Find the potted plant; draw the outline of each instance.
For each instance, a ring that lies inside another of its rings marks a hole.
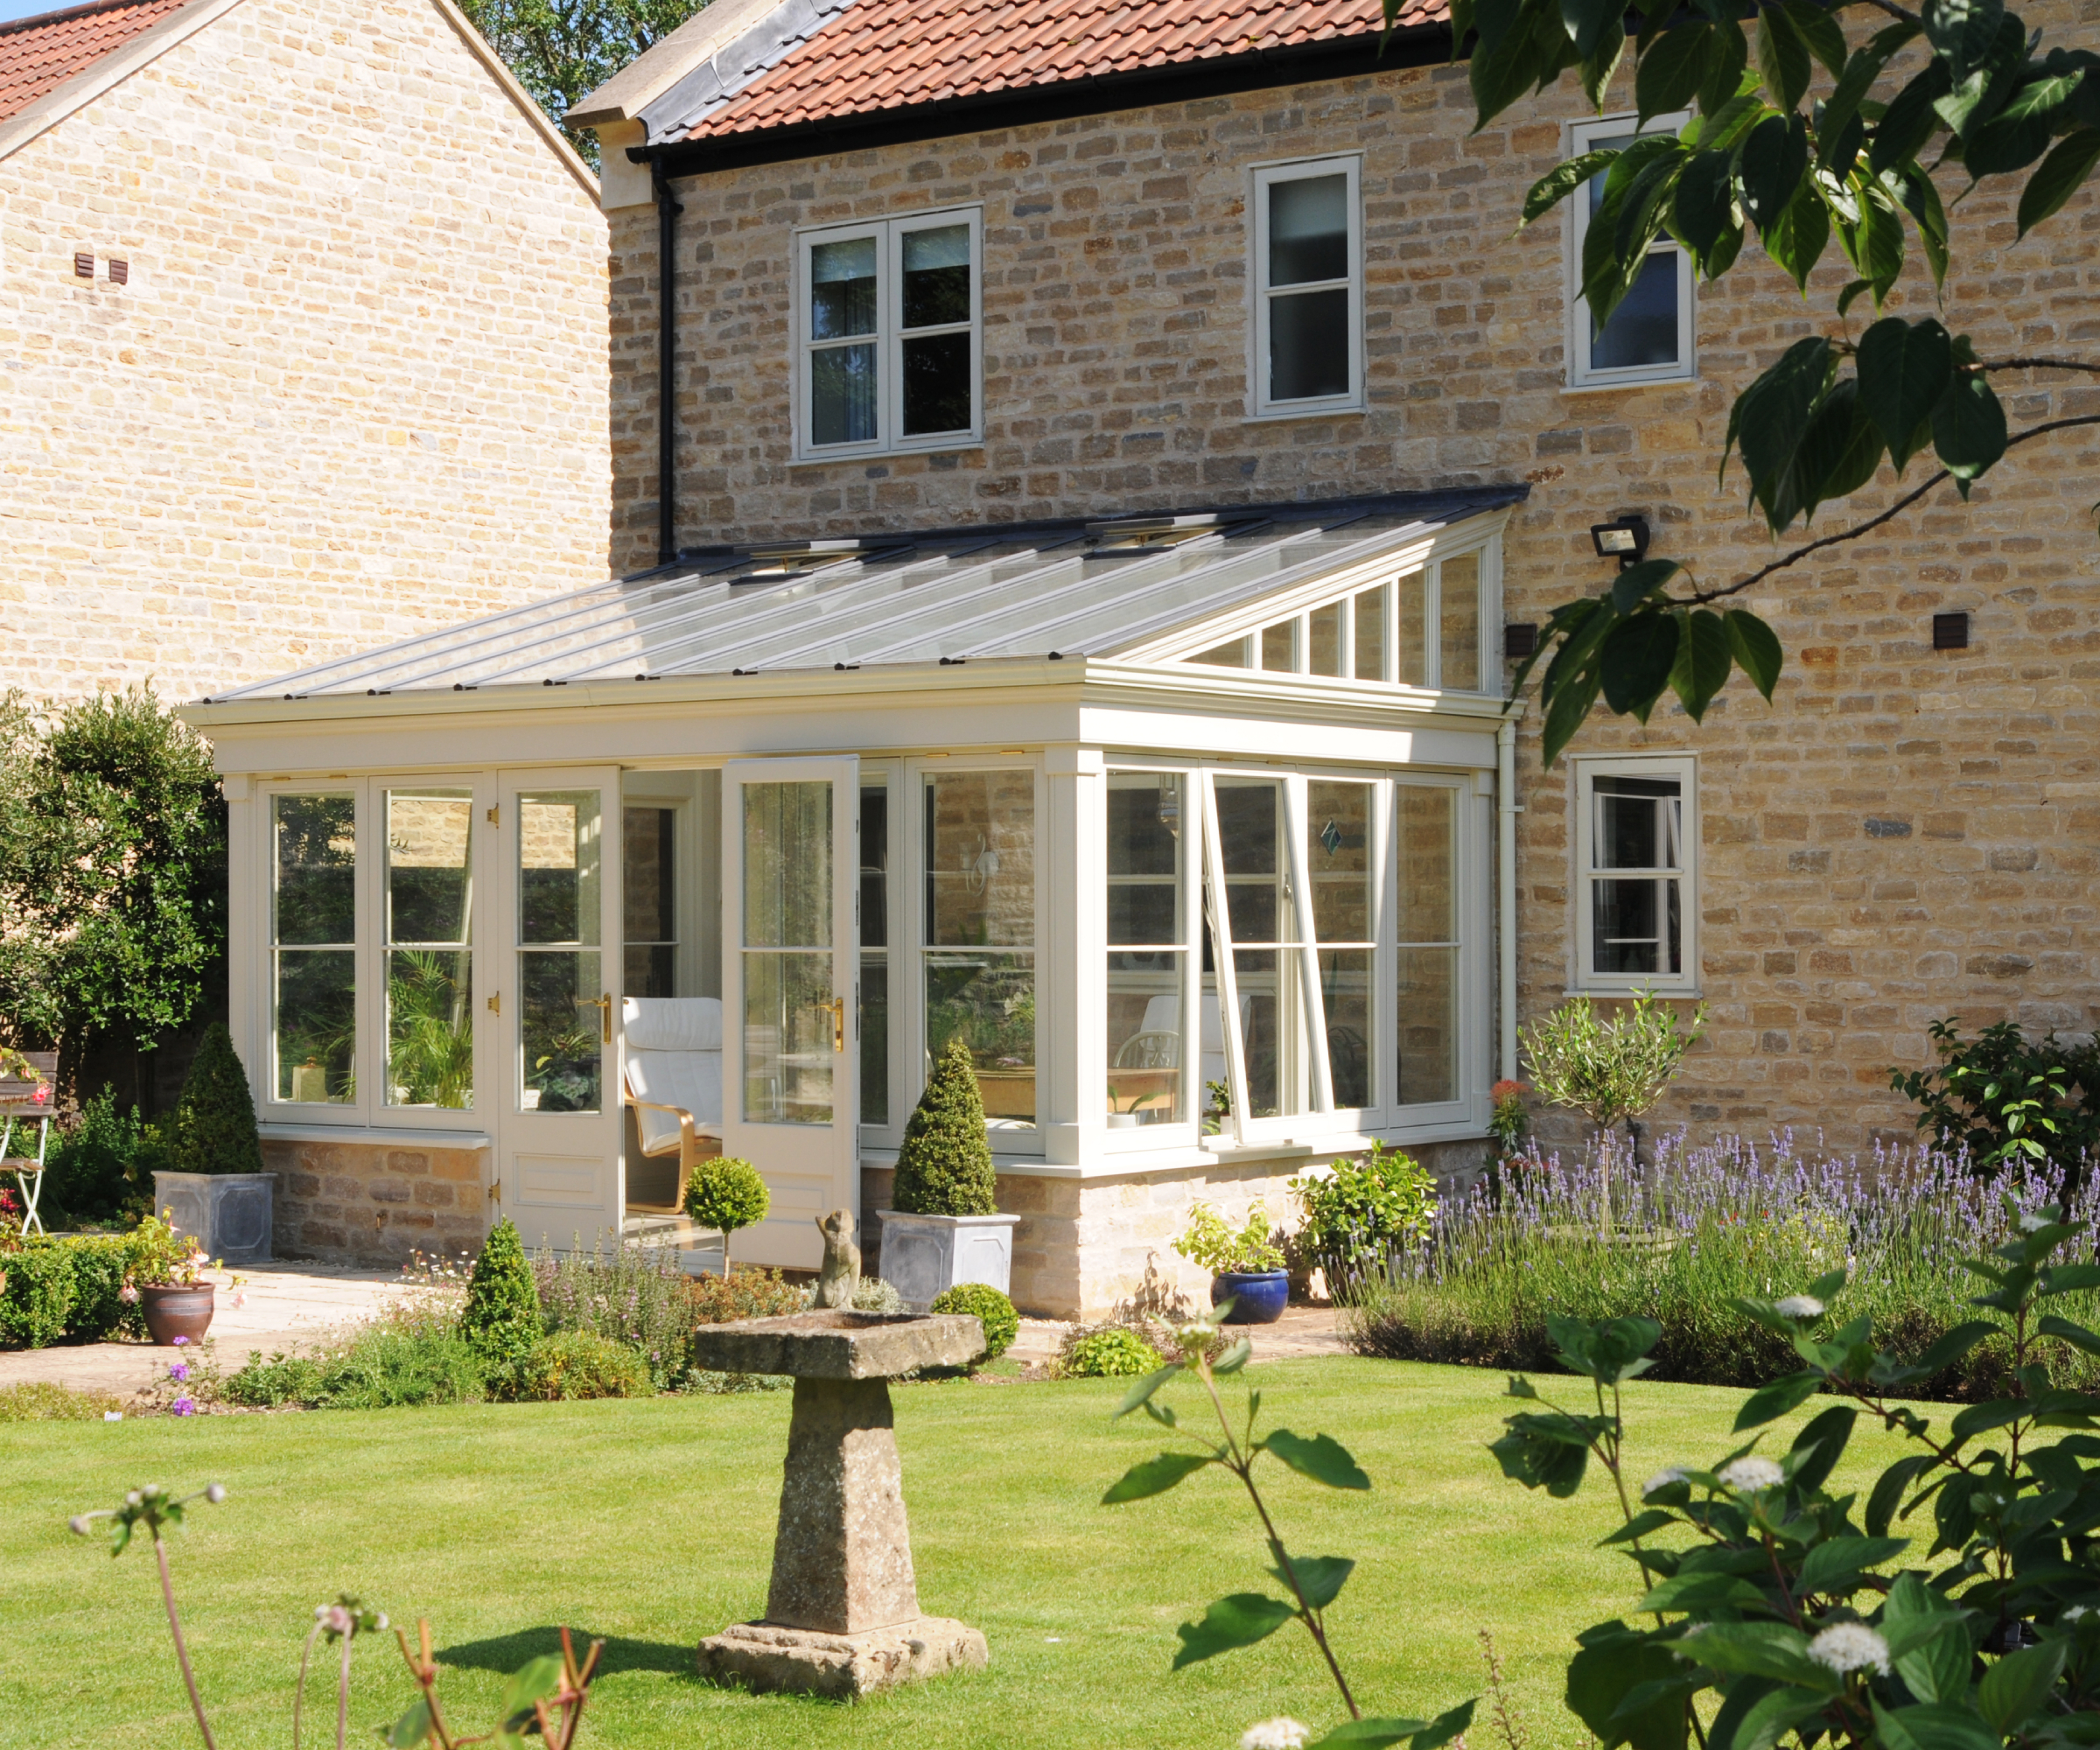
[[[134,1233],[128,1247],[130,1262],[120,1298],[138,1304],[152,1342],[160,1346],[200,1342],[209,1329],[214,1312],[215,1284],[202,1276],[209,1257],[194,1238],[179,1232],[164,1210],[162,1218],[146,1217]]]
[[[898,1158],[891,1208],[879,1210],[881,1272],[914,1312],[926,1312],[935,1298],[960,1283],[984,1283],[1006,1294],[1010,1290],[1013,1231],[1020,1218],[997,1212],[994,1168],[988,1144],[984,1108],[970,1052],[960,1038],[951,1040],[937,1062],[905,1130]]]
[[[1188,1228],[1173,1242],[1175,1251],[1211,1273],[1211,1304],[1214,1306],[1231,1301],[1224,1322],[1236,1324],[1267,1324],[1279,1320],[1289,1300],[1289,1277],[1283,1250],[1271,1236],[1270,1218],[1260,1204],[1252,1207],[1243,1227],[1236,1230],[1209,1205],[1200,1203],[1194,1207]]]
[[[172,1170],[154,1172],[155,1207],[172,1212],[172,1221],[208,1255],[239,1265],[271,1261],[274,1174],[264,1171],[249,1082],[225,1025],[214,1023],[204,1035],[168,1126]]]

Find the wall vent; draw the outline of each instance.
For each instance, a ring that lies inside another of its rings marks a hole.
[[[1536,654],[1538,646],[1538,626],[1533,623],[1512,623],[1505,625],[1503,631],[1503,653],[1505,660],[1518,661],[1528,659]]]
[[[74,256],[74,268],[77,277],[92,280],[94,273],[94,257],[91,252],[76,252]]]
[[[108,276],[109,283],[117,285],[128,284],[128,261],[122,259],[111,259],[108,263]]]
[[[1966,611],[1934,613],[1932,620],[1932,647],[1936,651],[1967,649],[1970,646],[1970,616]]]

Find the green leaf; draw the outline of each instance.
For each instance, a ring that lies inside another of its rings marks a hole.
[[[1772,115],[1758,124],[1751,132],[1742,147],[1740,171],[1746,209],[1761,234],[1776,225],[1791,202],[1808,167],[1806,125],[1799,116]]]
[[[432,1721],[427,1698],[419,1697],[389,1728],[383,1729],[380,1734],[382,1741],[390,1750],[412,1750],[425,1744],[432,1730]]]
[[[1805,94],[1811,74],[1810,48],[1787,12],[1777,7],[1767,5],[1760,8],[1755,38],[1757,66],[1775,107],[1783,111],[1794,111]]]
[[[1885,187],[1893,183],[1903,205],[1916,224],[1936,288],[1943,288],[1950,256],[1949,235],[1946,216],[1936,189],[1930,178],[1914,163],[1907,163],[1882,175]]]
[[[2053,1640],[2009,1654],[1994,1663],[1981,1680],[1978,1698],[1980,1711],[2000,1737],[2011,1737],[2044,1705],[2059,1678],[2068,1648],[2064,1640]]]
[[[1623,11],[1623,0],[1558,0],[1563,27],[1578,58],[1587,60],[1598,54],[1613,28],[1620,24]]]
[[[1914,160],[1942,123],[1933,105],[1952,88],[1946,64],[1936,59],[1908,83],[1886,108],[1869,150],[1869,165],[1878,172]]]
[[[1599,656],[1605,702],[1616,715],[1630,714],[1645,724],[1656,702],[1667,688],[1676,660],[1679,627],[1675,613],[1650,610],[1621,620],[1605,641]]]
[[[1851,495],[1872,480],[1884,449],[1879,434],[1858,405],[1856,382],[1848,378],[1835,384],[1818,405],[1773,499],[1772,516],[1789,520],[1796,514],[1810,520],[1821,503]]]
[[[1830,381],[1832,354],[1829,341],[1813,335],[1793,344],[1779,360],[1753,381],[1737,399],[1730,438],[1740,450],[1754,496],[1768,504],[1805,430],[1810,415]]]
[[[1147,1403],[1157,1390],[1183,1368],[1182,1362],[1172,1362],[1143,1378],[1131,1387],[1115,1412],[1112,1419],[1119,1419]]]
[[[1843,31],[1831,13],[1804,0],[1783,0],[1784,12],[1810,53],[1828,70],[1834,80],[1841,77],[1846,62],[1847,48]]]
[[[1635,76],[1635,94],[1639,126],[1644,126],[1653,116],[1686,108],[1704,83],[1710,63],[1716,52],[1717,25],[1703,20],[1668,29],[1640,58]]]
[[[1808,1638],[1799,1630],[1782,1622],[1706,1622],[1694,1641],[1683,1645],[1685,1655],[1717,1670],[1766,1677],[1826,1693],[1834,1692],[1842,1685],[1838,1674],[1808,1656]]]
[[[1957,1610],[1912,1572],[1899,1576],[1892,1587],[1883,1614],[1883,1632],[1889,1643],[1894,1669],[1914,1695],[1928,1703],[1964,1698],[1967,1694],[1971,1658],[1970,1637]]]
[[[1763,107],[1756,96],[1757,79],[1747,72],[1750,46],[1738,18],[1724,8],[1715,20],[1717,32],[1705,80],[1697,94],[1702,115],[1714,118],[1715,125],[1703,133],[1702,144],[1718,147],[1732,137],[1727,112],[1736,103],[1747,102],[1754,110]]]
[[[1812,1369],[1791,1374],[1757,1390],[1743,1404],[1732,1426],[1736,1432],[1766,1424],[1794,1410],[1818,1390],[1823,1383],[1823,1375]]]
[[[1390,1746],[1406,1740],[1412,1750],[1438,1750],[1466,1731],[1471,1724],[1476,1703],[1470,1700],[1428,1722],[1400,1718],[1365,1718],[1348,1722],[1317,1741],[1312,1750],[1327,1746]]]
[[[1519,230],[1541,217],[1575,191],[1584,186],[1596,176],[1606,172],[1618,154],[1616,148],[1587,152],[1561,164],[1532,186],[1525,196]]]
[[[2022,237],[2058,211],[2082,187],[2100,159],[2100,129],[2079,128],[2059,142],[2028,179],[2020,195],[2018,210],[2018,233]]]
[[[1808,1551],[1800,1566],[1797,1591],[1831,1593],[1850,1592],[1865,1572],[1894,1558],[1909,1546],[1908,1539],[1885,1537],[1841,1536],[1816,1544]]]
[[[1851,54],[1822,113],[1818,124],[1820,138],[1834,142],[1859,114],[1859,109],[1890,58],[1918,34],[1920,26],[1906,22],[1887,27]]]
[[[1327,1606],[1339,1593],[1355,1564],[1351,1558],[1327,1557],[1293,1557],[1291,1562],[1308,1606],[1318,1611]],[[1280,1563],[1268,1570],[1288,1589],[1291,1584]]]
[[[1250,1338],[1242,1337],[1211,1364],[1214,1376],[1226,1376],[1236,1373],[1244,1368],[1251,1357],[1252,1348]]]
[[[561,1659],[546,1654],[530,1661],[507,1680],[501,1704],[501,1730],[515,1732],[534,1721],[534,1704],[550,1698],[560,1690],[564,1673]]]
[[[1629,1543],[1664,1529],[1676,1522],[1676,1516],[1659,1508],[1648,1508],[1638,1513],[1630,1520],[1600,1540],[1600,1546],[1608,1546],[1621,1543]]]
[[[1760,227],[1760,241],[1768,255],[1788,272],[1805,296],[1807,280],[1827,248],[1831,232],[1830,215],[1825,198],[1813,180],[1804,176],[1796,186],[1792,198],[1770,225]]]
[[[1936,52],[1945,59],[1956,80],[1984,61],[1996,44],[2004,15],[2003,0],[1928,0],[1922,11],[1924,30]]]
[[[1894,1710],[1885,1709],[1877,1698],[1872,1707],[1880,1743],[1888,1750],[2004,1750],[2001,1743],[1976,1714],[1964,1707],[1926,1704]]]
[[[1522,1415],[1508,1418],[1509,1432],[1489,1446],[1505,1475],[1530,1488],[1545,1488],[1551,1497],[1565,1500],[1578,1490],[1589,1456],[1587,1444],[1571,1418],[1540,1415]],[[1577,1430],[1572,1438],[1566,1431]]]
[[[1774,633],[1760,619],[1748,610],[1731,609],[1725,615],[1735,661],[1769,704],[1783,664],[1783,651]]]
[[[1911,457],[1911,440],[1944,393],[1952,376],[1952,342],[1945,328],[1930,317],[1914,324],[1892,315],[1868,326],[1858,344],[1857,360],[1861,403],[1886,445],[1899,475]]]
[[[1702,150],[1694,154],[1684,169],[1674,192],[1671,215],[1671,233],[1701,262],[1726,231],[1740,227],[1734,208],[1734,188],[1732,155],[1725,150]]]
[[[1600,1644],[1586,1646],[1569,1663],[1565,1693],[1566,1703],[1598,1739],[1600,1750],[1613,1750],[1620,1744],[1631,1744],[1638,1750],[1684,1750],[1687,1711],[1681,1699],[1660,1699],[1631,1718],[1620,1718],[1618,1709],[1642,1685],[1677,1677],[1684,1670],[1668,1644],[1628,1634]]]
[[[1981,475],[2003,457],[2006,445],[2006,424],[2004,410],[1988,381],[1979,374],[1959,374],[1951,381],[1931,412],[1931,426],[1935,449],[1940,460],[1966,494],[1966,483]]]
[[[1765,1593],[1745,1579],[1731,1574],[1695,1570],[1662,1579],[1639,1600],[1635,1608],[1643,1613],[1686,1612],[1700,1616],[1723,1610],[1757,1609],[1766,1602]]]
[[[1170,1490],[1189,1476],[1216,1461],[1212,1457],[1190,1453],[1166,1452],[1133,1466],[1102,1497],[1102,1505],[1111,1505],[1149,1497]]]
[[[2010,173],[2035,162],[2049,147],[2052,131],[2048,115],[2031,115],[2014,117],[2000,116],[1973,130],[1962,149],[1964,166],[1973,178]]]
[[[1580,727],[1594,704],[1601,687],[1601,679],[1592,666],[1558,690],[1547,710],[1542,729],[1542,757],[1544,764],[1550,766]]]
[[[1229,1595],[1211,1603],[1200,1622],[1180,1625],[1177,1632],[1181,1643],[1171,1667],[1177,1670],[1222,1653],[1259,1642],[1298,1614],[1292,1605],[1265,1595],[1242,1592]]]
[[[1905,1372],[1906,1378],[1927,1379],[1954,1364],[1978,1344],[1996,1334],[1999,1327],[1987,1320],[1967,1320],[1942,1334]]]
[[[1709,1741],[1712,1750],[1771,1750],[1788,1732],[1819,1716],[1827,1705],[1827,1697],[1805,1695],[1794,1686],[1774,1687],[1768,1679],[1740,1676],[1727,1686],[1727,1697]],[[1723,1737],[1719,1727],[1739,1688],[1748,1691],[1748,1698],[1731,1736]]]
[[[1805,1492],[1821,1488],[1848,1445],[1857,1421],[1858,1410],[1848,1405],[1836,1405],[1821,1412],[1801,1430],[1789,1449],[1790,1454],[1803,1455],[1791,1474],[1794,1486]]]
[[[2043,1281],[2036,1294],[2037,1299],[2100,1287],[2100,1264],[2064,1264],[2049,1267],[2043,1271]]]
[[[2100,1333],[2096,1333],[2085,1326],[2054,1315],[2045,1315],[2037,1325],[2038,1334],[2056,1338],[2068,1342],[2089,1354],[2100,1354]]]
[[[1680,633],[1676,660],[1670,675],[1670,684],[1688,714],[1696,722],[1701,722],[1708,706],[1726,682],[1733,660],[1726,625],[1719,613],[1702,607],[1680,615]]]
[[[1676,562],[1664,559],[1648,559],[1641,561],[1621,571],[1613,585],[1609,597],[1614,609],[1620,615],[1629,614],[1639,603],[1660,591],[1680,568]]]
[[[1270,1434],[1261,1445],[1296,1472],[1331,1488],[1368,1491],[1371,1486],[1369,1479],[1344,1448],[1324,1432],[1307,1440],[1281,1427]]]

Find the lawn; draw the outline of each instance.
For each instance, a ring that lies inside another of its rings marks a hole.
[[[118,1559],[66,1531],[68,1514],[116,1503],[136,1483],[227,1484],[227,1502],[198,1508],[171,1545],[200,1679],[225,1750],[287,1744],[290,1682],[312,1606],[349,1589],[405,1621],[432,1620],[451,1716],[481,1731],[507,1673],[569,1624],[608,1643],[584,1740],[589,1746],[1228,1746],[1250,1721],[1281,1712],[1329,1724],[1339,1716],[1301,1630],[1176,1675],[1174,1628],[1221,1592],[1267,1586],[1250,1513],[1228,1477],[1209,1472],[1165,1497],[1110,1509],[1096,1504],[1105,1486],[1162,1441],[1143,1418],[1111,1424],[1117,1382],[1017,1386],[912,1385],[895,1391],[922,1605],[985,1631],[991,1667],[849,1706],[711,1690],[691,1674],[696,1638],[762,1612],[788,1408],[785,1396],[0,1426],[0,1746],[167,1746],[194,1742],[144,1546]],[[1339,1656],[1368,1711],[1437,1712],[1484,1687],[1478,1629],[1493,1631],[1534,1750],[1587,1741],[1558,1699],[1571,1634],[1628,1601],[1626,1560],[1592,1545],[1617,1516],[1604,1489],[1557,1502],[1503,1480],[1486,1446],[1508,1408],[1501,1376],[1481,1371],[1352,1359],[1271,1362],[1254,1369],[1270,1423],[1341,1438],[1374,1479],[1370,1494],[1332,1493],[1276,1468],[1272,1502],[1285,1536],[1301,1552],[1354,1555],[1359,1569],[1330,1617]],[[1638,1383],[1629,1391],[1630,1466],[1637,1478],[1675,1460],[1719,1456],[1740,1390]],[[390,1642],[360,1643],[352,1706],[353,1742],[404,1706],[412,1693]],[[1898,1449],[1893,1438],[1862,1431],[1836,1481],[1859,1487]]]

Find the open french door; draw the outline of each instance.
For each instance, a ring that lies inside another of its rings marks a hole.
[[[624,1212],[621,1106],[614,1024],[620,1010],[620,774],[614,767],[504,774],[483,836],[503,848],[493,864],[497,925],[483,1023],[498,1043],[497,1138],[501,1211],[513,1220],[527,1249],[592,1247],[606,1235],[617,1245]]]
[[[737,760],[724,767],[723,795],[724,1151],[752,1161],[767,1183],[771,1207],[766,1222],[731,1236],[735,1262],[807,1268],[821,1264],[823,1243],[816,1222],[835,1208],[859,1214],[858,1001],[858,760],[850,757]]]

